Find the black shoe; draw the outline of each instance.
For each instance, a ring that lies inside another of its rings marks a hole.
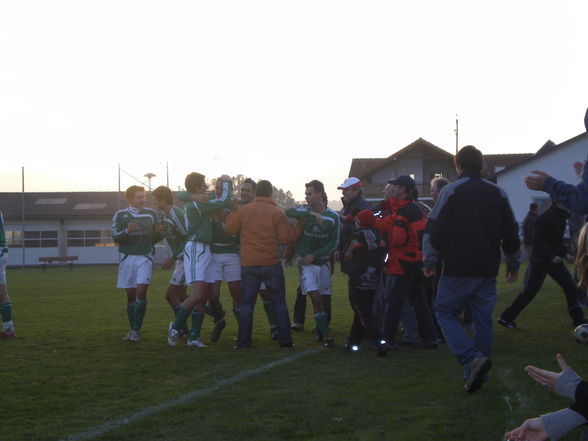
[[[291,329],[299,332],[303,330],[304,325],[299,323],[294,323],[291,325]]]
[[[223,319],[216,323],[211,333],[211,337],[210,338],[211,342],[217,342],[219,339],[223,329],[226,327],[226,321]]]
[[[377,346],[377,356],[380,357],[385,357],[388,352],[392,349],[393,349],[392,345],[390,345],[384,341],[381,341]]]
[[[279,345],[282,348],[292,348],[294,347],[294,343],[292,342],[288,342],[290,343],[283,343]]]
[[[506,327],[510,329],[516,329],[518,328],[517,324],[513,321],[508,321],[504,319],[501,317],[498,318],[498,323],[505,327]]]
[[[469,373],[468,378],[464,386],[465,391],[468,393],[473,393],[477,391],[482,385],[484,381],[484,377],[489,370],[491,366],[491,362],[489,358],[482,356],[477,356],[469,366]]]
[[[327,336],[324,345],[326,347],[334,347],[335,343],[335,341],[333,337],[329,336]]]

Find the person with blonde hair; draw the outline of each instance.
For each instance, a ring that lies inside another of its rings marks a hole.
[[[578,235],[577,250],[575,261],[575,270],[577,275],[578,281],[578,286],[583,289],[588,289],[588,224],[585,224],[580,231]]]

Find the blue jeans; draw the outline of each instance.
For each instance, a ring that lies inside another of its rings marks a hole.
[[[241,279],[242,286],[241,301],[241,305],[239,309],[239,327],[237,341],[237,348],[247,348],[251,346],[251,340],[253,320],[253,313],[261,282],[265,282],[270,299],[277,327],[278,336],[277,340],[280,345],[288,345],[292,343],[288,310],[285,301],[285,280],[283,270],[281,264],[277,264],[269,266],[245,266],[241,267]]]
[[[477,357],[481,355],[489,357],[491,352],[493,323],[493,311],[496,300],[496,278],[492,277],[488,278],[460,277],[442,275],[439,282],[435,307],[437,320],[450,349],[465,368]],[[473,340],[467,335],[460,323],[460,314],[468,303],[470,307],[475,331]]]

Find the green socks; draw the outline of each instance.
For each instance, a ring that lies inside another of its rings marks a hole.
[[[142,325],[146,310],[146,305],[147,301],[145,300],[136,300],[134,306],[134,325],[133,329],[136,330],[140,330]]]
[[[209,307],[209,311],[207,311],[213,318],[215,324],[223,319],[223,318],[225,314],[222,308],[222,304],[220,302],[216,305],[212,306]]]
[[[192,319],[192,325],[190,331],[190,337],[192,337],[198,339],[200,335],[201,329],[203,322],[204,316],[205,314],[199,311],[195,310],[191,313]]]
[[[327,315],[325,311],[321,311],[313,314],[317,327],[323,336],[328,336],[330,332],[328,325]]]
[[[134,316],[135,306],[135,302],[132,303],[128,304],[127,303],[126,312],[127,310],[127,315],[130,327],[130,329],[134,329]]]
[[[0,304],[0,314],[2,318],[2,322],[10,322],[12,319],[12,306],[10,302]]]
[[[187,327],[186,326],[187,319],[190,315],[190,311],[189,313],[183,306],[180,306],[176,312],[175,319],[173,323],[173,328],[177,330],[183,329]]]

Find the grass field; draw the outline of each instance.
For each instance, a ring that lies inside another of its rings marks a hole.
[[[156,268],[150,294],[141,343],[129,343],[121,340],[127,331],[124,294],[115,286],[116,267],[76,267],[73,273],[61,268],[8,271],[9,290],[13,304],[17,339],[0,341],[0,440],[154,440],[404,440],[502,440],[502,434],[525,419],[567,406],[566,400],[558,398],[533,383],[522,370],[529,363],[555,369],[554,353],[561,351],[580,374],[587,374],[588,348],[574,342],[562,292],[550,279],[518,321],[521,329],[514,331],[496,325],[492,368],[489,382],[477,394],[467,395],[462,391],[461,368],[444,345],[438,350],[403,348],[381,359],[365,346],[358,354],[342,353],[342,344],[351,320],[344,279],[338,272],[334,279],[333,328],[338,347],[333,349],[321,348],[311,338],[312,317],[308,311],[306,331],[294,334],[296,348],[280,349],[270,338],[260,303],[256,309],[253,350],[233,351],[236,326],[231,314],[221,340],[205,349],[167,346],[165,333],[172,314],[163,297],[170,273]],[[513,287],[500,281],[497,314],[522,287],[519,281]],[[293,269],[287,269],[288,306],[292,306],[297,280]],[[211,320],[204,321],[204,342],[208,342]],[[577,433],[564,439],[578,439]],[[222,300],[229,302],[226,291]]]

